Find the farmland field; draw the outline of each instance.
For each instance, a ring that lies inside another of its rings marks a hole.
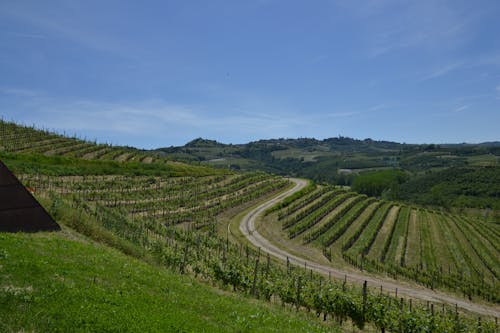
[[[500,261],[500,253],[498,248],[500,228],[498,224],[476,218],[377,200],[341,190],[331,189],[327,192],[319,187],[311,193],[323,193],[313,198],[310,194],[297,198],[286,207],[282,207],[274,213],[270,214],[276,221],[268,218],[267,223],[278,223],[290,238],[299,238],[303,244],[320,249],[325,256],[334,261],[340,258],[351,265],[369,271],[385,273],[391,276],[414,280],[430,288],[444,288],[464,295],[469,298],[478,297],[491,302],[500,303],[498,284]]]
[[[2,122],[0,157],[15,173],[24,185],[31,188],[38,199],[59,224],[79,235],[113,248],[151,265],[164,266],[178,274],[187,275],[216,287],[298,310],[312,311],[327,322],[327,329],[409,329],[415,325],[431,325],[436,332],[475,329],[478,325],[475,318],[448,305],[440,313],[434,313],[428,304],[392,296],[327,278],[308,269],[285,264],[244,243],[236,243],[220,232],[219,218],[224,212],[242,210],[273,197],[292,186],[290,179],[262,172],[236,172],[168,161],[160,156],[122,147],[102,146]],[[435,288],[458,290],[468,297],[479,297],[498,304],[498,290],[494,289],[498,278],[498,242],[500,231],[497,226],[490,231],[489,221],[405,206],[388,201],[382,201],[329,185],[311,184],[268,211],[281,224],[284,232],[295,241],[320,249],[327,258],[346,261],[354,266],[401,276]],[[28,308],[34,311],[43,306],[40,297],[45,297],[43,291],[28,297],[28,306],[6,287],[0,291],[0,301],[13,305],[0,310],[0,315],[7,316],[16,308]],[[1,267],[13,265],[11,252],[16,251],[14,243],[26,240],[2,236]],[[56,233],[42,236],[33,240],[51,249],[54,241],[67,248],[74,247]],[[35,321],[31,326],[22,325],[26,318],[19,314],[8,322],[9,327],[44,330],[45,320]],[[439,256],[434,255],[433,243],[422,240],[422,234],[430,236],[448,245]],[[24,287],[20,277],[28,271],[20,271],[4,284]],[[486,333],[495,331],[493,322],[485,319],[481,327]],[[75,324],[65,314],[56,323],[62,327]],[[108,305],[91,300],[90,303],[110,311]],[[63,265],[61,273],[66,280],[72,278]],[[33,256],[27,265],[41,265]],[[51,311],[55,311],[56,304],[48,302]],[[418,253],[413,252],[413,245],[418,246]]]

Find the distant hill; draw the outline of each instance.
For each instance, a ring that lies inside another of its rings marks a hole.
[[[231,167],[246,170],[263,170],[283,174],[309,177],[319,181],[342,182],[346,174],[389,168],[399,168],[413,172],[422,172],[451,167],[499,165],[500,155],[500,142],[488,142],[476,144],[409,144],[368,139],[360,140],[342,136],[321,140],[310,138],[287,139],[281,138],[255,141],[245,144],[224,144],[216,141],[199,138],[192,141],[183,146],[156,149],[155,152],[164,157],[189,162],[195,161],[221,167]]]
[[[204,148],[214,147],[218,147],[223,146],[225,145],[214,140],[210,140],[201,138],[197,138],[189,142],[185,145],[186,147],[195,148],[199,148],[206,147]]]
[[[259,170],[285,175],[309,178],[317,181],[349,186],[362,173],[381,173],[367,178],[369,182],[377,180],[378,184],[363,184],[367,194],[385,195],[394,200],[402,199],[413,202],[428,204],[440,202],[447,206],[462,205],[479,208],[490,207],[499,207],[500,199],[482,192],[472,192],[462,187],[454,186],[454,182],[467,182],[469,187],[473,184],[475,175],[484,174],[482,168],[489,167],[487,174],[500,174],[500,142],[488,142],[476,144],[461,143],[457,144],[409,144],[386,141],[378,141],[367,138],[362,140],[339,136],[322,140],[311,138],[285,139],[285,138],[261,140],[243,144],[226,144],[200,138],[196,139],[181,147],[161,148],[153,152],[164,158],[209,165],[217,167],[252,171]],[[388,174],[382,172],[395,169],[408,173],[404,183],[395,184],[389,181],[379,181]],[[429,184],[430,180],[436,182],[441,176],[446,178],[446,197],[439,201],[432,200],[439,191],[434,187],[421,184]],[[467,175],[472,175],[470,179],[464,179],[457,170],[467,170]],[[421,191],[417,194],[411,194],[412,188]],[[380,187],[381,182],[386,186]],[[464,189],[463,193],[457,188]]]

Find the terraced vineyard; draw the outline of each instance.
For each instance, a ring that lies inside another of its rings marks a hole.
[[[240,244],[235,244],[217,234],[217,219],[220,213],[234,207],[247,207],[258,199],[270,196],[289,186],[289,180],[261,172],[237,173],[174,163],[131,149],[99,145],[7,123],[0,122],[0,154],[25,185],[31,189],[58,222],[100,242],[113,246],[130,255],[167,266],[183,274],[189,274],[223,287],[229,286],[235,291],[301,309],[313,310],[325,319],[330,318],[341,324],[347,320],[361,329],[367,324],[382,330],[411,332],[420,327],[431,327],[434,332],[467,331],[480,328],[484,332],[494,332],[497,326],[489,319],[478,323],[475,318],[459,315],[456,308],[443,306],[443,312],[435,313],[432,306],[421,304],[333,281],[299,267],[277,265],[257,251]],[[437,284],[454,274],[463,278],[461,286],[468,286],[467,292],[475,294],[478,278],[482,276],[481,295],[497,302],[499,297],[494,290],[498,272],[498,242],[500,231],[496,229],[491,233],[488,225],[481,221],[398,206],[332,187],[318,187],[311,185],[273,209],[291,236],[321,247],[328,256],[336,250],[352,263],[412,277],[417,270],[422,270],[415,279],[421,282],[421,276],[440,276],[433,283]],[[422,240],[424,235],[436,237],[435,232],[445,229],[453,225],[453,233],[441,232],[448,241],[461,240],[473,232],[475,238],[453,243],[457,248],[449,249],[448,256],[457,262],[448,273],[439,266],[447,262],[433,252],[433,244]],[[441,217],[444,223],[437,228],[433,221]],[[463,261],[469,270],[457,271]],[[426,222],[421,226],[416,223],[424,218]],[[411,251],[418,244],[418,255]]]
[[[138,233],[152,225],[156,226],[160,224],[171,225],[186,223],[191,227],[200,228],[214,223],[217,215],[225,210],[251,201],[288,186],[288,181],[282,178],[262,173],[249,173],[247,174],[206,176],[196,177],[148,177],[140,176],[134,177],[117,175],[91,176],[41,177],[37,175],[19,175],[25,185],[43,194],[56,194],[63,199],[67,199],[80,207],[84,207],[97,217],[114,215],[127,217],[131,224],[139,226]]]
[[[414,280],[431,288],[443,288],[459,292],[468,298],[477,297],[496,303],[500,303],[500,295],[498,284],[500,273],[500,225],[469,217],[401,205],[391,202],[386,202],[327,186],[314,189],[275,210],[277,219],[290,238],[302,239],[304,243],[321,248],[325,256],[331,260],[342,258],[347,262],[361,269],[383,272],[396,278],[401,276]]]
[[[0,120],[0,151],[29,154],[35,153],[50,156],[58,156],[73,157],[85,159],[112,160],[124,162],[129,161],[146,163],[159,162],[164,163],[167,161],[149,152],[144,152],[134,148],[128,147],[118,147],[106,144],[100,144],[75,138],[71,138],[45,130],[40,130],[33,127],[21,126],[17,124]]]
[[[324,319],[342,325],[347,321],[362,330],[366,325],[383,330],[411,332],[420,327],[432,327],[433,332],[470,331],[479,327],[485,332],[493,332],[497,329],[493,321],[486,319],[478,324],[476,319],[458,313],[456,308],[442,305],[442,311],[435,311],[433,306],[394,297],[329,279],[299,267],[277,265],[259,251],[240,244],[235,244],[217,234],[215,221],[218,213],[223,210],[275,192],[287,186],[290,182],[283,178],[261,173],[223,175],[171,177],[154,177],[113,175],[95,176],[54,176],[35,174],[20,174],[23,183],[36,190],[37,195],[57,220],[92,238],[106,241],[128,253],[139,257],[150,256],[160,264],[165,265],[181,274],[188,274],[213,284],[268,301],[276,302],[301,310],[314,311]],[[310,192],[317,198],[300,209],[311,209],[322,196],[331,194],[332,210],[345,211],[349,208],[367,205],[371,207],[377,203],[364,197],[329,188],[318,193]]]

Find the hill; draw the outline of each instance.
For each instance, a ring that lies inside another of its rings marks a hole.
[[[93,242],[69,230],[56,233],[24,234],[0,234],[0,331],[5,332],[200,332],[290,332],[295,331],[322,332],[335,330],[314,322],[307,314],[284,311],[279,307],[215,289],[192,278],[127,256],[115,250]]]
[[[148,264],[153,269],[167,269],[246,296],[317,313],[327,320],[327,325],[346,324],[361,329],[375,327],[394,330],[398,327],[408,331],[412,325],[434,327],[436,332],[465,329],[477,326],[475,319],[461,314],[460,318],[447,306],[439,313],[430,312],[429,305],[408,302],[403,306],[398,298],[361,287],[330,280],[307,269],[284,264],[263,255],[260,250],[229,238],[229,221],[237,220],[236,216],[259,202],[267,201],[292,185],[289,179],[263,172],[239,172],[205,166],[180,163],[154,153],[144,152],[152,161],[124,161],[95,157],[74,156],[64,149],[52,149],[63,142],[72,147],[76,140],[6,123],[0,157],[33,192],[59,224],[76,232],[62,242],[62,246],[52,246],[61,234],[40,234],[40,242],[47,241],[47,253],[61,259],[58,249],[66,248],[68,257],[60,265],[70,262],[70,266],[53,266],[52,276],[62,282],[75,280],[74,275],[98,274],[85,265],[75,266],[82,260],[65,240],[80,240],[84,236]],[[357,203],[374,204],[376,199],[312,184],[280,207],[282,215],[292,205],[308,211],[308,217],[298,212],[297,225],[291,226],[299,234],[330,213],[329,209],[348,199],[354,206],[345,207],[346,220],[362,210],[350,211]],[[495,246],[480,246],[474,241],[466,248],[474,250],[481,263],[466,259],[463,286],[469,286],[464,292],[497,302],[498,298],[487,279],[496,274]],[[44,258],[39,261],[34,249],[30,251],[26,260],[18,261],[8,250],[0,253],[0,259],[22,272],[9,281],[1,301],[9,302],[19,289],[24,301],[31,299],[29,286],[20,277],[33,267],[35,276],[43,276],[43,265],[53,262]],[[118,290],[109,282],[96,291],[98,298],[85,294],[79,294],[89,300],[88,307],[110,314],[117,304],[129,307],[119,314],[124,317],[137,302],[142,317],[142,302],[131,298],[122,303],[112,295],[125,294],[123,289]],[[438,267],[435,261],[425,262],[426,271],[410,270],[418,277],[400,275],[420,281],[432,281],[432,288],[448,287],[434,282],[435,271],[426,269]],[[13,244],[19,242],[28,249],[21,237],[31,240],[37,237],[19,234],[1,237],[2,249],[12,248],[12,253],[23,252]],[[95,314],[84,307],[85,318],[76,324],[109,329],[92,319]],[[50,301],[52,286],[60,286],[55,282],[50,285],[40,285],[41,294],[34,301]],[[211,149],[221,145],[212,141],[196,140],[190,145],[199,149]],[[373,234],[385,217],[382,210],[377,216],[377,223],[363,223]],[[14,329],[30,322],[22,314],[8,324]],[[49,303],[41,316],[61,310],[56,303]],[[102,273],[102,280],[107,273],[128,288],[128,284],[111,271]],[[488,238],[484,233],[484,222],[480,221],[482,229],[476,233],[476,239]],[[481,327],[484,332],[493,331],[492,322],[488,321]],[[192,298],[186,301],[187,312],[196,307]],[[25,133],[19,140],[24,145],[15,145],[17,133]],[[74,323],[67,315],[58,324]],[[486,274],[481,289],[477,289],[481,275]],[[96,259],[97,269],[105,269],[102,261]],[[375,241],[376,247],[385,246],[386,242]],[[376,206],[392,207],[396,203],[380,204]],[[214,317],[228,315],[215,310]],[[389,223],[384,233],[394,230]],[[151,328],[165,327],[164,321]],[[44,249],[45,245],[34,241],[37,247]],[[73,305],[67,305],[73,314],[76,310]],[[89,148],[96,149],[96,145],[88,142]],[[14,275],[9,273],[2,278],[9,279]],[[318,260],[329,252],[318,254]],[[27,304],[19,303],[24,310]],[[44,331],[45,320],[40,325]],[[45,146],[42,141],[52,142]]]
[[[426,191],[418,196],[408,194],[409,189],[415,188],[417,182],[423,182],[426,177],[436,179],[446,174],[447,183],[456,184],[462,181],[456,170],[472,170],[477,174],[484,173],[484,168],[488,166],[488,172],[496,177],[500,174],[500,151],[498,142],[492,142],[476,144],[408,144],[367,139],[361,140],[343,137],[320,140],[310,138],[262,140],[246,144],[228,145],[212,141],[198,139],[182,147],[161,148],[155,151],[161,156],[198,164],[238,170],[260,170],[284,175],[302,177],[338,185],[351,185],[360,174],[381,172],[379,176],[372,175],[372,179],[384,177],[391,173],[386,170],[400,170],[407,174],[403,182],[396,183],[385,181],[382,187],[378,184],[367,188],[366,194],[380,196],[385,192],[388,198],[421,204],[429,204],[434,202],[422,199],[432,197],[431,187],[418,186],[420,191]],[[467,200],[444,199],[447,206],[482,208],[488,207],[496,209],[500,204],[498,196],[468,191],[458,192],[454,193],[459,197],[468,196]],[[399,186],[403,186],[403,192],[399,192]],[[411,182],[404,186],[406,181]]]
[[[450,207],[492,209],[497,215],[500,199],[496,192],[471,190],[475,180],[484,178],[474,176],[487,173],[497,179],[500,174],[500,142],[491,142],[476,144],[435,144],[417,145],[367,139],[363,140],[341,137],[319,140],[311,138],[262,140],[246,144],[228,145],[212,140],[198,138],[181,147],[171,147],[150,151],[140,150],[130,147],[119,147],[87,141],[0,120],[0,153],[4,159],[11,159],[11,166],[25,170],[32,165],[39,169],[44,167],[44,158],[53,156],[60,159],[61,168],[65,169],[67,174],[80,174],[87,172],[110,174],[119,168],[122,172],[145,174],[166,174],[166,169],[178,175],[187,171],[208,174],[216,171],[211,167],[217,167],[224,174],[228,169],[246,171],[261,171],[290,176],[297,176],[340,185],[351,185],[360,174],[370,173],[369,177],[359,179],[357,189],[363,193],[393,200],[402,200],[408,203]],[[388,181],[388,177],[399,172],[390,170],[401,170],[407,175],[399,178],[398,182]],[[446,179],[446,184],[437,186],[440,179]],[[462,186],[464,181],[469,183],[469,187]],[[123,166],[119,166],[118,162],[128,162]]]
[[[378,141],[370,139],[359,140],[346,137],[339,137],[320,140],[311,138],[262,140],[243,144],[225,144],[199,138],[181,147],[160,148],[156,150],[160,155],[181,160],[202,162],[216,166],[230,166],[246,170],[263,169],[299,176],[307,176],[312,175],[315,180],[324,181],[340,181],[345,174],[362,172],[368,170],[390,168],[400,168],[414,172],[419,172],[455,166],[473,166],[498,165],[500,153],[498,142],[492,142],[476,144],[408,144],[385,141]],[[323,170],[320,175],[313,173],[318,170]]]
[[[271,241],[279,243],[281,248],[289,248],[292,253],[307,253],[316,260],[325,257],[337,266],[346,264],[353,265],[361,269],[376,272],[385,272],[396,278],[406,278],[414,280],[430,288],[444,288],[470,297],[480,297],[496,303],[500,303],[500,295],[496,286],[500,275],[499,244],[500,226],[496,223],[461,215],[429,210],[376,199],[330,186],[310,186],[285,204],[280,204],[269,211],[269,215],[262,225],[264,232]]]
[[[74,137],[70,137],[49,131],[21,125],[11,122],[0,120],[0,151],[21,154],[39,154],[47,156],[59,156],[89,160],[102,160],[122,162],[135,162],[147,164],[154,162],[162,163],[166,160],[157,159],[155,154],[142,150],[131,147],[114,146],[109,144],[100,144]]]

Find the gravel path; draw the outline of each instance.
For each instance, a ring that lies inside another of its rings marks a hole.
[[[264,237],[256,230],[255,225],[256,218],[267,209],[288,196],[298,191],[307,185],[307,181],[300,179],[291,179],[296,185],[287,191],[253,209],[243,217],[240,223],[240,230],[247,239],[255,246],[279,259],[286,261],[287,257],[291,264],[302,266],[306,265],[308,268],[320,273],[339,279],[347,278],[349,282],[361,285],[365,280],[373,287],[378,287],[382,286],[384,290],[394,290],[398,289],[398,295],[404,295],[405,297],[418,299],[435,303],[441,303],[454,304],[463,309],[483,315],[491,316],[500,318],[500,307],[478,304],[440,292],[417,286],[412,287],[382,278],[366,275],[361,272],[357,273],[319,264],[313,261],[306,260],[277,247]]]

